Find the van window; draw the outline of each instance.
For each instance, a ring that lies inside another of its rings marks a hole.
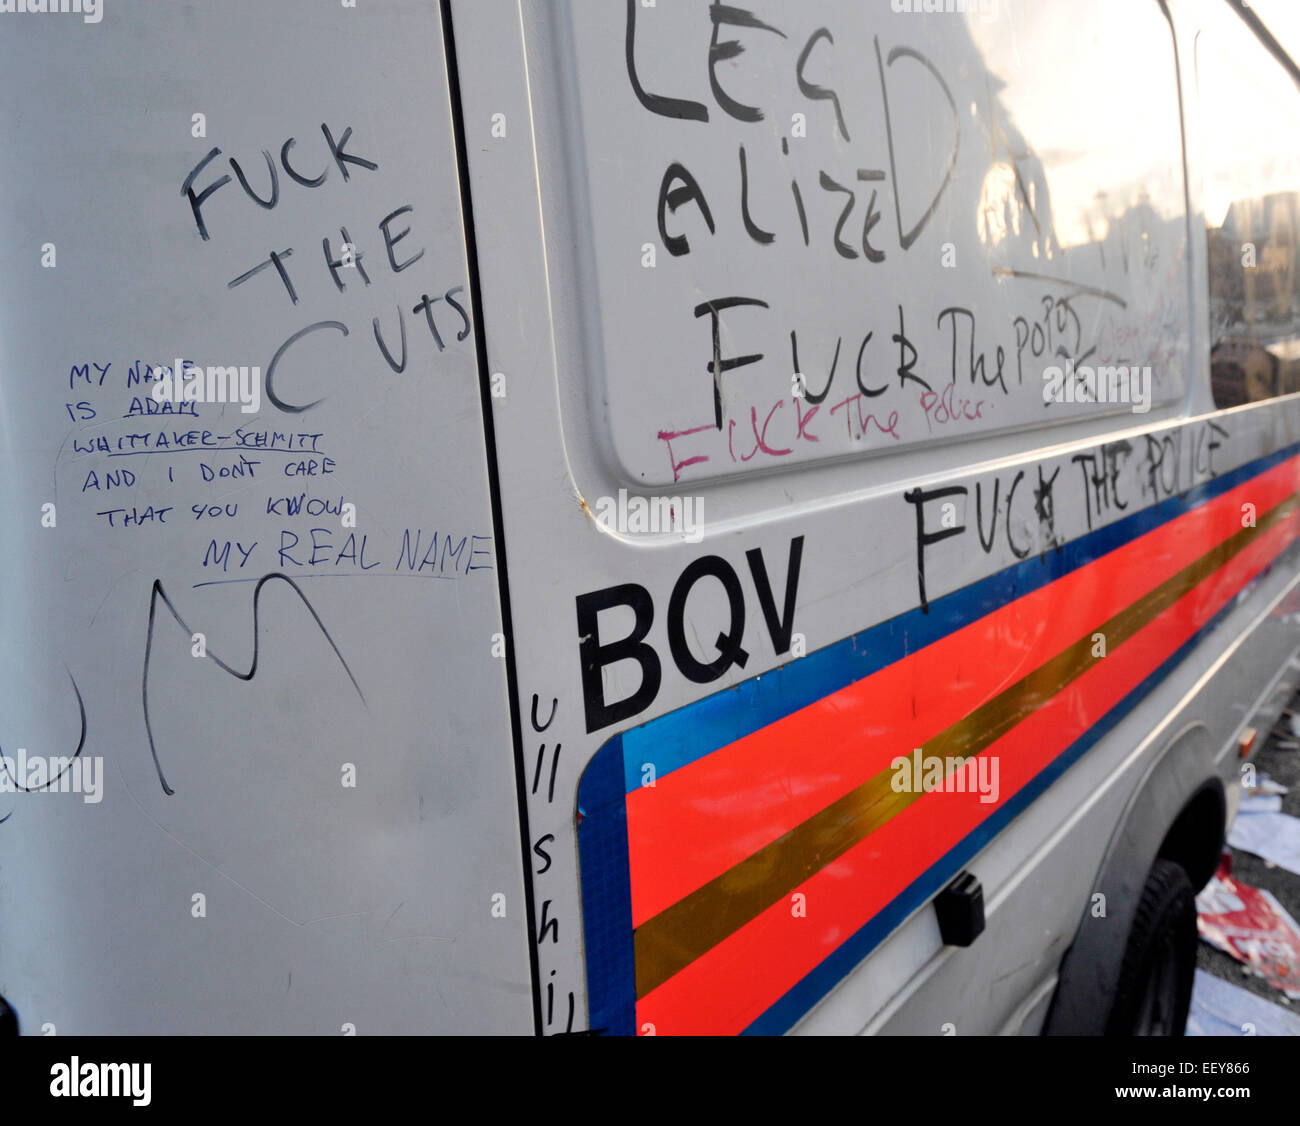
[[[581,127],[572,130],[592,215],[585,253],[596,299],[585,315],[594,338],[587,390],[615,475],[644,485],[700,483],[1108,415],[1179,401],[1191,348],[1184,326],[1188,295],[1184,182],[1172,35],[1157,6],[1105,0],[1082,26],[1075,6],[1035,8],[1033,52],[1016,39],[1016,23],[967,15],[819,19],[803,5],[772,6],[759,24],[717,6],[634,8],[626,54],[608,52],[615,29],[584,14],[572,26]],[[1045,370],[1123,369],[1118,395]],[[1086,96],[1059,78],[1063,59],[1083,73],[1139,76],[1122,84],[1092,83]],[[610,91],[638,140],[610,159]],[[728,40],[725,67],[706,48]]]
[[[1300,390],[1300,273],[1297,269],[1297,243],[1300,238],[1300,154],[1293,142],[1300,125],[1300,100],[1293,82],[1230,11],[1212,36],[1202,33],[1197,40],[1196,60],[1205,163],[1204,206],[1208,245],[1210,356],[1214,401],[1222,409]]]

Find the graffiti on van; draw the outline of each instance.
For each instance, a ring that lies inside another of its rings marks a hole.
[[[299,287],[306,287],[309,269],[317,292],[342,294],[372,285],[363,242],[356,242],[341,222],[335,239],[333,230],[321,233],[322,265],[307,269],[292,261],[294,246],[268,246],[260,259],[225,283],[229,291],[256,281],[296,307],[300,302]],[[260,150],[266,169],[266,195],[254,188],[236,155],[225,158],[249,204],[272,211],[282,204],[280,168],[294,186],[284,192],[284,202],[322,188],[336,169],[344,185],[361,173],[378,173],[380,163],[348,148],[353,128],[344,128],[337,139],[327,122],[320,124],[324,151],[317,154],[322,170],[316,175],[305,174],[297,156],[289,160],[297,140],[292,135],[280,145],[278,162],[268,149]],[[414,288],[419,295],[409,314],[423,320],[437,353],[443,353],[452,340],[463,343],[472,332],[464,284],[432,286],[433,293]],[[212,239],[208,221],[230,221],[230,204],[220,210],[216,194],[232,182],[230,172],[220,172],[223,150],[216,145],[194,165],[184,179],[179,193],[188,203],[196,233],[205,243]],[[373,245],[381,245],[389,273],[398,275],[422,260],[427,250],[413,236],[413,205],[403,202],[377,219],[365,238]],[[323,400],[293,401],[275,393],[274,375],[277,365],[300,341],[324,331],[346,338],[352,332],[346,321],[328,319],[309,322],[287,336],[265,364],[265,396],[284,413],[303,413]],[[402,375],[409,362],[406,307],[396,305],[396,329],[382,326],[379,314],[372,315],[370,326],[377,352],[391,373]]]
[[[879,449],[936,432],[975,433],[998,415],[999,405],[1028,384],[1030,396],[1041,393],[1043,374],[1059,363],[1079,367],[1100,353],[1103,317],[1091,318],[1089,332],[1074,304],[1083,296],[1101,297],[1122,307],[1126,303],[1109,293],[1063,296],[1045,292],[1022,307],[1010,309],[1000,335],[983,322],[975,308],[952,304],[921,320],[932,320],[937,333],[928,345],[907,327],[916,321],[899,304],[886,323],[848,337],[850,348],[856,339],[856,358],[849,364],[844,336],[837,337],[823,370],[800,360],[799,330],[789,330],[793,374],[787,394],[755,403],[734,397],[725,409],[719,381],[714,380],[713,421],[656,432],[675,482],[704,472],[695,468],[717,461],[742,466],[753,460],[788,458],[807,443]],[[751,317],[759,317],[766,303],[736,297],[698,305],[696,315],[709,314],[713,323],[711,370],[730,371],[765,361],[763,352],[724,356],[720,326],[722,311],[749,304]],[[1044,401],[1047,407],[1076,400],[1064,397]],[[739,325],[733,319],[728,325],[734,340]]]
[[[252,594],[252,654],[247,671],[241,671],[204,647],[203,655],[225,673],[243,682],[251,682],[257,674],[263,633],[259,627],[260,602],[264,588],[271,582],[283,582],[296,595],[346,675],[363,707],[365,703],[365,696],[352,670],[333,637],[305,592],[293,579],[284,574],[270,573],[259,578]],[[196,636],[167,593],[161,580],[155,580],[151,588],[148,622],[140,684],[142,714],[147,739],[158,781],[164,793],[170,796],[176,792],[169,784],[164,773],[155,738],[150,709],[150,672],[153,655],[158,604],[162,604],[186,639]]]
[[[975,576],[972,559],[992,557],[1022,561],[1036,555],[1044,566],[1063,546],[1128,513],[1148,509],[1154,513],[1162,501],[1183,496],[1220,475],[1215,456],[1231,433],[1219,420],[1207,419],[1163,431],[1107,442],[1093,450],[1072,455],[1067,464],[1057,459],[980,478],[971,483],[909,489],[900,495],[914,516],[918,607],[929,612],[928,575],[932,587],[936,569],[934,549],[948,540],[960,541],[956,550],[946,552],[941,567],[947,571],[945,589],[952,589]]]
[[[1068,364],[1150,368],[1149,403],[1170,404],[1181,394],[1190,342],[1182,317],[1187,304],[1187,234],[1176,155],[1112,182],[1084,182],[1062,142],[1001,78],[997,59],[1016,50],[1003,24],[953,19],[924,38],[906,21],[877,29],[812,25],[817,13],[770,6],[760,12],[711,4],[705,14],[629,7],[626,13],[626,73],[631,105],[641,109],[642,138],[634,160],[589,168],[597,195],[619,200],[624,228],[629,198],[658,242],[642,244],[643,282],[602,291],[603,320],[620,325],[607,357],[613,443],[626,474],[652,484],[725,478],[786,462],[823,461],[1126,409],[1131,404],[1088,395],[1042,396],[1043,371]],[[702,34],[699,71],[665,64],[694,33]],[[1033,120],[1042,140],[1028,135],[1017,119]],[[655,379],[647,379],[641,357],[654,356]]]

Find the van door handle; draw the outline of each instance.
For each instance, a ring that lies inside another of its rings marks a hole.
[[[985,928],[984,906],[982,885],[972,872],[963,870],[939,894],[934,901],[942,939],[945,945],[966,947],[971,945]]]

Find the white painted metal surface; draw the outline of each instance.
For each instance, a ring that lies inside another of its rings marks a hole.
[[[468,296],[468,278],[439,12],[427,4],[109,3],[96,25],[63,15],[0,15],[0,82],[12,107],[0,123],[0,227],[5,293],[0,305],[0,412],[4,436],[0,743],[5,754],[70,755],[79,743],[78,691],[85,707],[84,758],[102,763],[102,801],[67,793],[0,793],[0,986],[29,1030],[91,1033],[531,1031],[533,1023],[515,786],[501,644],[492,520]],[[199,364],[260,366],[261,411],[189,402],[194,413],[157,415],[149,369],[180,357]],[[56,266],[42,269],[42,244],[55,244]],[[355,264],[329,269],[352,241]]]

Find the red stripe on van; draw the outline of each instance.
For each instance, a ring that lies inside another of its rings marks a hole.
[[[1242,528],[1242,504],[1252,503],[1260,516],[1295,492],[1300,479],[1300,458],[1293,458],[1224,494],[862,680],[658,779],[655,787],[641,787],[626,795],[633,924],[634,928],[778,838],[963,717]]]

